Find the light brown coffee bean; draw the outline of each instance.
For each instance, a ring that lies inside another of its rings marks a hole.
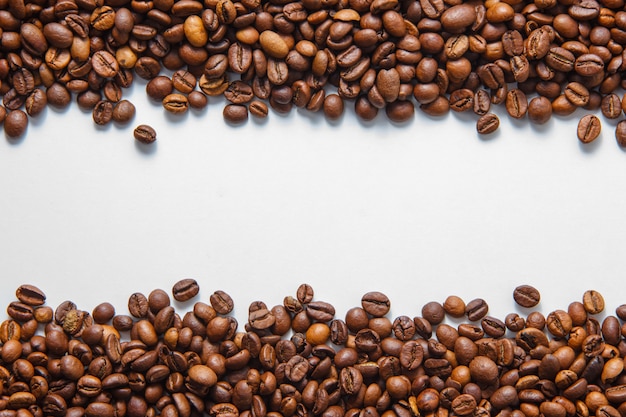
[[[578,139],[583,143],[589,143],[595,140],[600,135],[601,129],[601,123],[600,119],[596,115],[589,114],[582,117],[578,123],[577,132]]]

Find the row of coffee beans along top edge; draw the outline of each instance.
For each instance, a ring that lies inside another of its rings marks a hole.
[[[322,113],[329,119],[339,119],[350,104],[359,120],[372,121],[383,110],[388,120],[400,124],[413,118],[416,107],[435,119],[451,111],[476,113],[476,131],[482,136],[496,132],[501,122],[491,106],[502,105],[509,117],[541,125],[554,116],[567,116],[584,109],[575,133],[582,143],[593,142],[601,133],[601,118],[615,120],[615,137],[619,146],[626,146],[626,122],[621,120],[626,104],[623,95],[625,65],[626,19],[623,0],[263,0],[10,0],[0,0],[0,121],[8,138],[24,137],[30,117],[38,117],[48,105],[62,109],[75,101],[81,109],[91,111],[95,125],[126,125],[135,119],[135,106],[122,97],[137,76],[147,81],[146,94],[174,115],[205,108],[212,97],[223,96],[227,101],[222,115],[231,126],[245,123],[250,115],[265,119],[270,111],[288,114],[294,107]],[[133,131],[136,140],[152,144],[157,134],[147,120]]]

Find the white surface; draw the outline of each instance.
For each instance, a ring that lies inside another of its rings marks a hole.
[[[272,113],[266,122],[251,121],[237,129],[224,124],[221,114],[222,104],[213,99],[207,111],[173,118],[147,99],[140,82],[129,97],[138,106],[136,119],[126,128],[95,129],[90,115],[76,109],[61,113],[50,109],[30,126],[26,137],[14,144],[0,135],[0,283],[0,306],[6,306],[20,283],[33,283],[47,292],[51,306],[69,298],[88,311],[101,301],[112,301],[125,314],[127,296],[136,291],[147,293],[158,286],[169,290],[176,280],[192,276],[201,284],[200,300],[206,301],[213,290],[222,289],[234,296],[239,320],[245,320],[248,303],[259,299],[274,306],[304,281],[315,287],[317,299],[335,303],[339,318],[368,291],[381,290],[391,297],[393,315],[417,316],[423,304],[455,293],[467,300],[481,296],[489,302],[491,314],[500,317],[515,309],[511,295],[514,286],[527,282],[542,290],[542,312],[563,308],[591,288],[602,291],[612,314],[617,305],[626,302],[623,280],[626,243],[626,153],[616,145],[612,123],[603,120],[603,135],[591,146],[580,145],[575,135],[577,117],[555,120],[537,129],[526,120],[514,122],[501,113],[500,133],[486,140],[476,136],[473,116],[452,114],[436,121],[417,112],[414,121],[401,126],[391,125],[383,115],[368,125],[355,120],[350,103],[342,120],[332,123],[296,110],[288,118]],[[151,123],[158,131],[157,145],[146,147],[135,144],[131,130],[138,123]]]

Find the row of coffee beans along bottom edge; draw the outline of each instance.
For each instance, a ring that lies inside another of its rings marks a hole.
[[[68,299],[54,308],[46,304],[46,294],[36,286],[25,284],[16,289],[16,299],[7,305],[8,318],[0,324],[0,417],[84,416],[91,417],[199,416],[226,417],[559,417],[624,417],[626,413],[626,374],[623,367],[626,354],[626,304],[615,307],[615,314],[606,314],[603,296],[595,290],[585,291],[581,298],[544,316],[535,308],[540,302],[540,292],[529,284],[515,287],[512,298],[519,313],[511,313],[502,318],[490,316],[488,302],[481,298],[465,301],[458,294],[424,304],[418,315],[391,315],[391,301],[382,291],[364,293],[359,304],[338,318],[333,304],[316,299],[312,286],[303,283],[279,305],[269,306],[261,300],[249,304],[247,321],[241,327],[233,315],[235,303],[231,295],[218,289],[203,297],[196,279],[181,279],[168,291],[156,288],[147,295],[136,291],[127,298],[128,311],[117,312],[112,302],[101,302],[90,313]],[[188,312],[176,311],[175,305],[188,307]]]

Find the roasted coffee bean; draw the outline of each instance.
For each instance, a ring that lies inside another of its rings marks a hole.
[[[192,279],[183,279],[174,284],[172,291],[173,298],[177,301],[183,302],[188,301],[194,297],[199,293],[199,286],[196,280]]]
[[[227,89],[223,93],[225,98],[229,101],[234,104],[244,104],[250,102],[254,96],[252,88],[249,84],[238,80],[230,83]]]
[[[334,317],[335,313],[335,308],[330,304],[326,302],[318,301],[313,301],[307,304],[306,315],[313,320],[323,322],[327,322],[331,321]]]
[[[155,142],[157,136],[156,131],[152,127],[148,125],[142,124],[135,128],[133,133],[136,140],[142,143],[146,144],[150,144]]]
[[[268,109],[267,105],[263,102],[258,100],[252,100],[249,104],[248,106],[250,114],[255,117],[260,118],[266,118],[268,115],[269,110]]]
[[[578,123],[577,132],[578,139],[583,143],[589,143],[595,140],[600,135],[601,129],[601,123],[599,118],[591,114],[589,114],[582,117]]]
[[[34,285],[25,284],[18,287],[16,291],[16,297],[23,303],[30,306],[40,306],[44,304],[46,299],[46,294]]]
[[[477,298],[467,303],[465,313],[469,320],[473,321],[477,321],[485,317],[488,311],[488,306],[486,302],[482,298]]]
[[[537,289],[530,285],[521,285],[516,287],[513,293],[513,297],[516,303],[521,306],[525,308],[530,308],[534,307],[539,304],[540,300],[540,294]]]
[[[234,303],[231,297],[225,292],[221,290],[217,290],[210,297],[210,301],[211,305],[217,313],[225,315],[231,312],[234,307]]]
[[[332,120],[338,119],[342,116],[344,109],[343,99],[337,94],[329,94],[324,97],[323,110],[325,115],[327,119]]]
[[[248,110],[246,106],[238,104],[230,104],[225,106],[223,112],[223,116],[225,121],[231,124],[241,124],[246,122],[248,118]]]
[[[565,96],[570,102],[576,106],[581,107],[585,106],[589,103],[590,95],[589,90],[582,84],[578,82],[570,82],[565,88],[564,92]]]
[[[134,293],[129,297],[128,304],[128,309],[131,315],[136,318],[143,318],[147,316],[149,309],[148,300],[144,294],[140,293]]]
[[[620,147],[626,147],[626,121],[621,120],[623,121],[618,122],[615,129],[615,137],[617,142]]]
[[[361,304],[363,308],[366,312],[374,317],[382,317],[388,313],[390,309],[390,301],[387,296],[380,292],[375,291],[366,293],[361,299]]]
[[[583,295],[583,305],[586,311],[590,314],[599,314],[604,310],[605,306],[604,299],[602,295],[598,292],[594,290],[587,290]],[[598,126],[593,128],[593,129],[597,129],[599,134],[599,120],[598,122]],[[592,129],[591,126],[589,129]]]
[[[603,97],[601,104],[601,111],[604,117],[608,119],[616,119],[622,114],[621,101],[617,94],[611,93]]]
[[[7,115],[4,121],[4,130],[7,137],[12,139],[20,137],[24,135],[27,129],[28,125],[28,118],[27,114],[23,111],[19,109],[15,109],[10,111]]]
[[[124,124],[130,122],[134,118],[136,111],[134,104],[127,100],[121,100],[114,105],[112,116],[112,120],[117,123]]]
[[[169,112],[175,114],[180,114],[185,113],[188,109],[189,105],[187,97],[185,95],[177,93],[172,93],[163,98],[162,103],[164,109]]]
[[[541,96],[537,96],[539,97],[534,97],[529,101],[527,113],[530,121],[537,124],[542,124],[546,123],[550,120],[552,113],[552,104],[548,98]]]
[[[92,117],[94,122],[98,125],[102,126],[108,124],[112,120],[113,110],[113,103],[107,100],[102,100],[97,103],[92,112]]]
[[[525,94],[519,89],[513,89],[508,91],[506,95],[506,109],[508,114],[512,117],[517,119],[521,118],[525,116],[528,108],[528,102]]]

